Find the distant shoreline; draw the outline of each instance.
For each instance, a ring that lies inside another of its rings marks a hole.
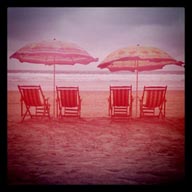
[[[65,73],[70,74],[128,74],[133,73],[135,72],[125,71],[112,72],[108,71],[72,71],[66,70],[68,71],[64,70],[56,70],[56,74],[61,74]],[[51,74],[54,72],[51,70],[8,70],[7,73],[40,73],[47,74]],[[182,71],[157,71],[153,70],[155,71],[146,71],[140,72],[138,73],[147,74],[183,74],[186,72]]]

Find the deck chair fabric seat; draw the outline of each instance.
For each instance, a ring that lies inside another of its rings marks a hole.
[[[38,92],[40,91],[38,89],[30,88],[29,89],[25,89],[21,90],[23,91],[23,94],[26,105],[33,106],[43,106],[43,103]]]
[[[62,90],[61,92],[60,90],[61,104],[62,106],[69,107],[76,107],[78,105],[77,100],[77,91],[75,90]]]
[[[40,85],[36,86],[37,85],[18,85],[18,87],[21,97],[20,101],[21,103],[21,111],[22,121],[24,120],[26,116],[35,117],[46,117],[46,116],[50,118],[50,105],[48,102],[48,98],[45,98],[45,97],[42,90]],[[24,113],[24,105],[26,110]]]
[[[110,92],[108,100],[109,104],[108,113],[109,111],[109,116],[114,117],[128,117],[132,116],[132,103],[133,99],[132,94],[132,86],[110,86]]]
[[[79,87],[60,87],[56,86],[57,97],[56,101],[57,105],[57,117],[75,116],[76,116],[80,117],[81,109],[81,100],[79,92]]]
[[[140,100],[140,117],[146,116],[150,116],[165,117],[166,101],[166,94],[167,86],[144,86],[142,97]]]

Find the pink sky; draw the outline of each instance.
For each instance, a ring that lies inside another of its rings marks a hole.
[[[78,64],[74,66],[61,66],[57,65],[57,70],[102,70],[96,67],[111,52],[120,48],[132,46],[139,44],[145,46],[149,46],[156,47],[165,51],[175,58],[175,59],[185,61],[185,55],[184,45],[185,37],[185,18],[184,16],[185,12],[184,8],[133,8],[104,8],[100,7],[96,8],[45,8],[12,8],[8,8],[8,69],[39,69],[52,70],[52,66],[36,65],[25,63],[21,63],[15,59],[9,59],[10,55],[23,46],[28,43],[45,40],[50,40],[54,39],[76,43],[87,51],[91,56],[100,58],[98,62],[94,62],[86,66]],[[185,70],[181,67],[171,65],[164,68],[166,70]]]

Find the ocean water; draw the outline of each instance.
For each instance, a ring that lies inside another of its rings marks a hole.
[[[94,90],[103,91],[108,90],[110,85],[132,85],[134,91],[136,87],[136,73],[78,73],[60,73],[55,75],[55,81],[56,79],[55,85],[60,86],[79,86],[80,90]],[[42,89],[48,91],[53,89],[53,73],[43,73],[37,72],[39,73],[20,72],[14,73],[16,72],[7,72],[7,80],[8,90],[18,90],[17,85],[41,85]],[[166,74],[168,73],[163,74],[143,73],[138,73],[138,90],[142,90],[145,84],[146,85],[164,86],[167,85],[169,90],[184,90],[185,78],[184,74]]]

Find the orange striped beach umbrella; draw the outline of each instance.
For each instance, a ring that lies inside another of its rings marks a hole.
[[[133,71],[131,72],[136,72],[136,116],[137,118],[138,87],[138,72],[141,71],[148,71],[162,68],[166,65],[173,64],[181,66],[184,64],[182,61],[178,61],[176,60],[167,53],[162,50],[158,49],[159,48],[142,46],[137,45],[137,46],[130,47],[124,48],[119,49],[109,54],[98,66],[99,68],[104,69],[102,68],[107,68],[112,72],[124,70]]]
[[[98,61],[98,58],[94,58],[86,51],[74,43],[68,42],[64,42],[60,41],[53,39],[55,40],[37,42],[28,44],[21,48],[9,57],[18,59],[21,63],[25,62],[29,63],[38,64],[52,65],[54,66],[54,70],[53,75],[54,75],[53,88],[53,107],[54,118],[55,116],[55,66],[56,64],[63,65],[86,64],[90,64],[89,63]]]

